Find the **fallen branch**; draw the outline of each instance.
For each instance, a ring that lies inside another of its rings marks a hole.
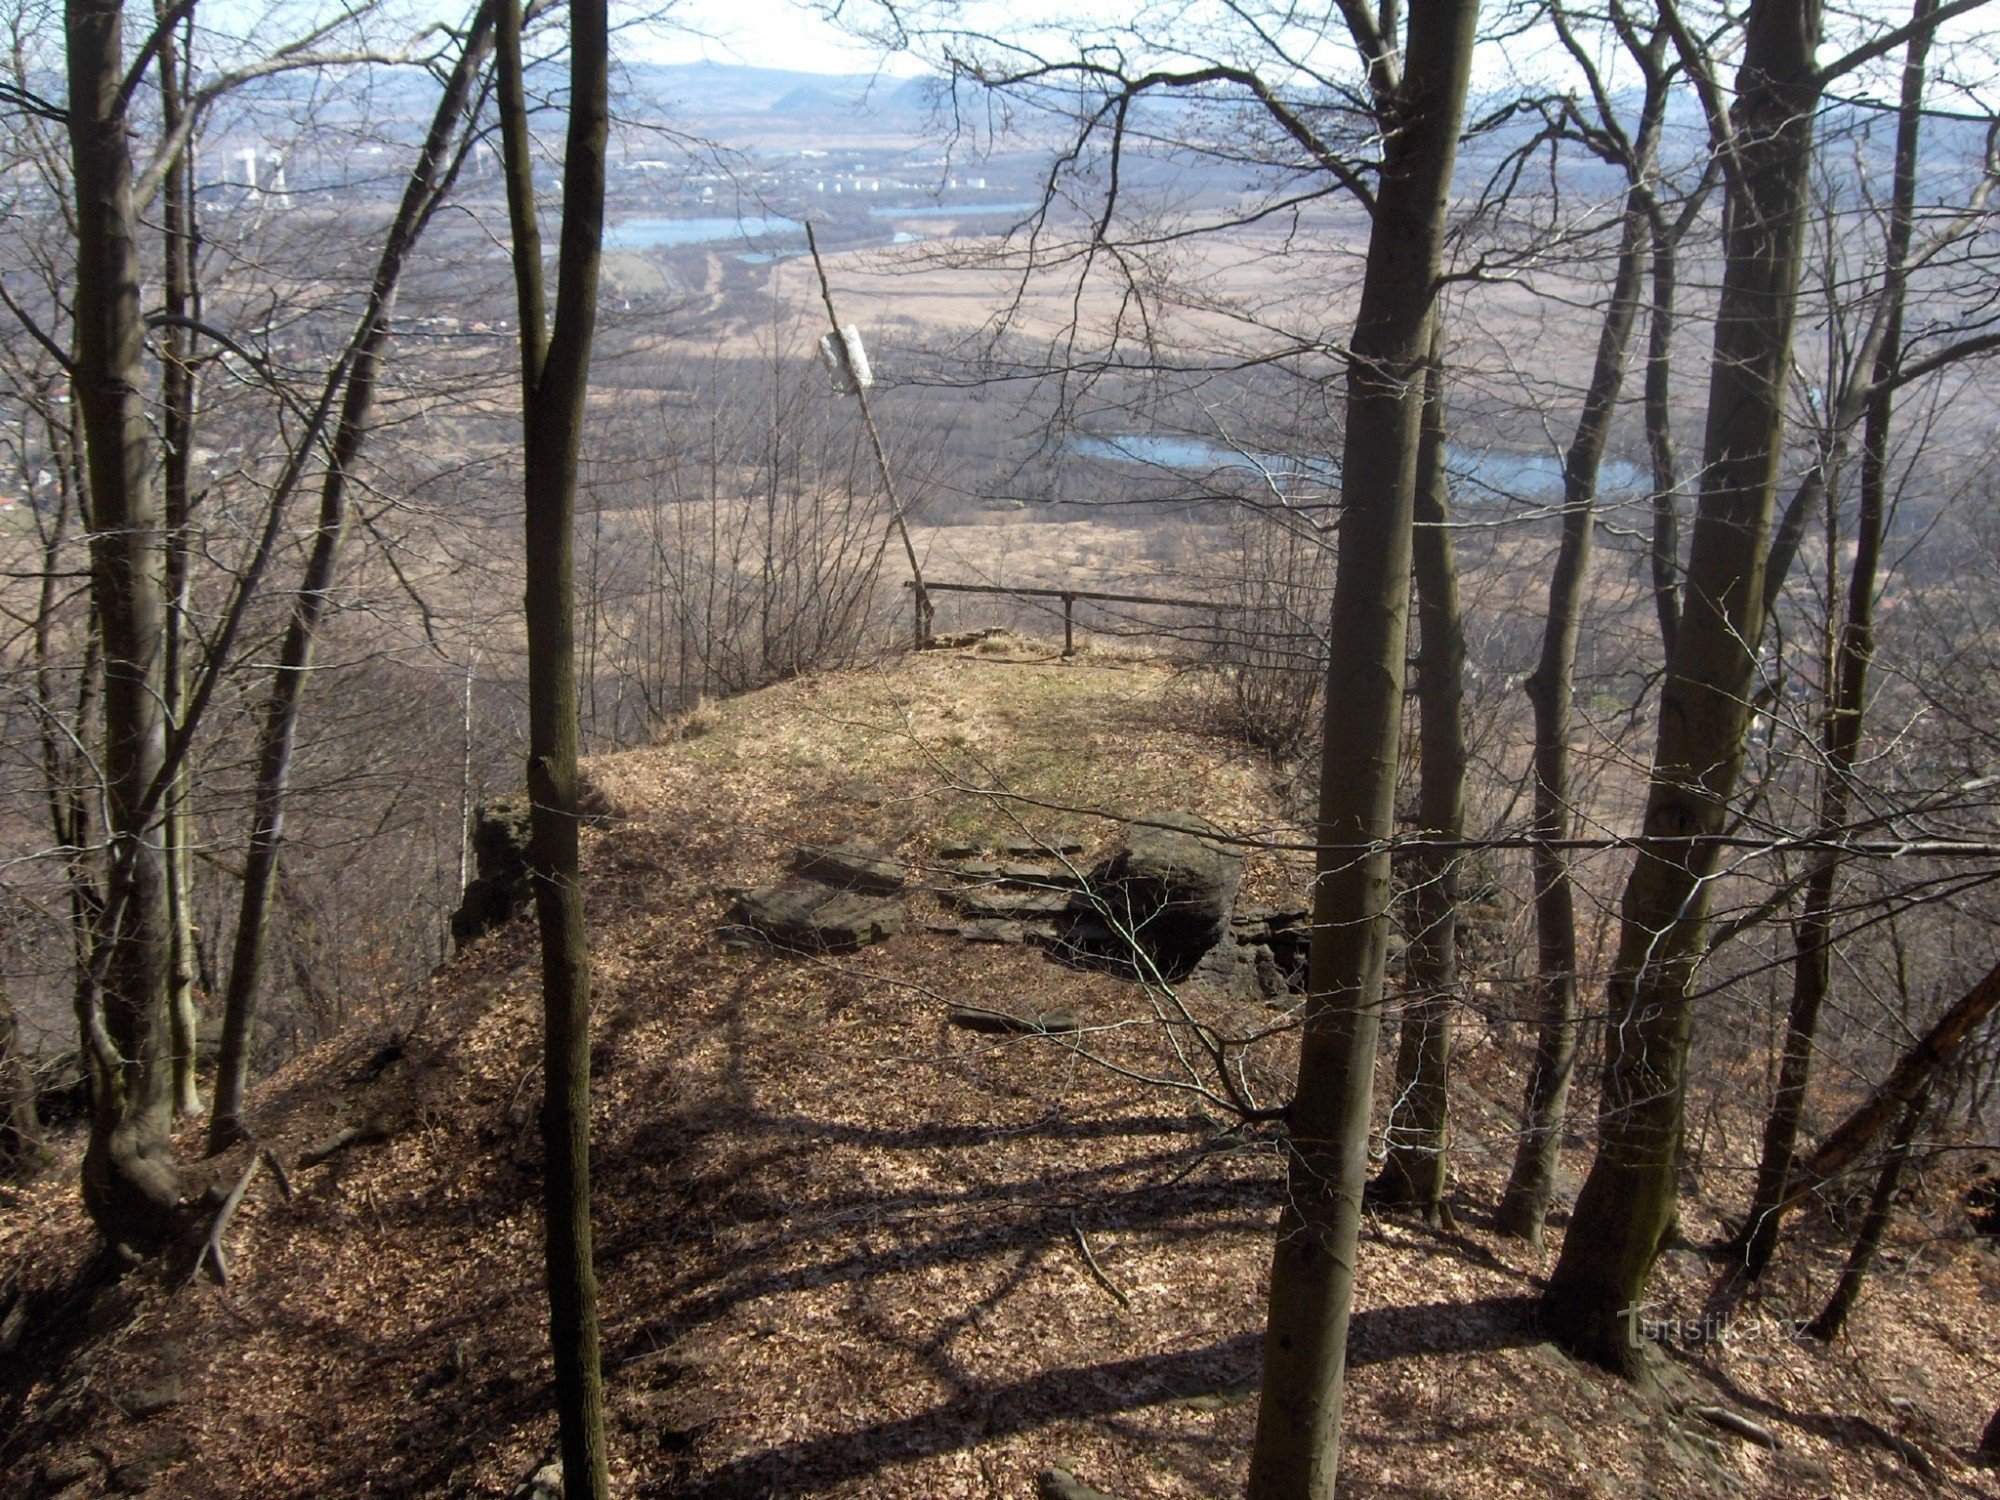
[[[1759,1446],[1774,1450],[1779,1447],[1778,1439],[1771,1430],[1745,1416],[1722,1407],[1698,1406],[1693,1408],[1694,1414],[1712,1425]]]
[[[277,1183],[282,1197],[288,1204],[293,1200],[294,1192],[289,1176],[275,1152],[269,1148],[262,1148],[260,1154]]]
[[[1111,1280],[1099,1264],[1080,1225],[1072,1218],[1071,1225],[1076,1240],[1089,1270],[1101,1286],[1126,1310],[1132,1310],[1131,1298]]]
[[[392,1133],[388,1122],[375,1117],[358,1125],[343,1128],[299,1157],[301,1169],[309,1169],[354,1146],[381,1142],[389,1138]]]
[[[226,1287],[228,1274],[222,1239],[250,1184],[260,1167],[264,1165],[266,1152],[252,1154],[237,1182],[220,1207],[188,1278],[190,1282],[199,1275],[204,1265],[212,1265],[215,1282],[220,1287]]]

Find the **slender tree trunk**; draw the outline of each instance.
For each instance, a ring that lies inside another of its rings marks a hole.
[[[1724,273],[1717,317],[1701,490],[1678,629],[1668,662],[1641,847],[1623,895],[1619,948],[1610,985],[1598,1149],[1543,1300],[1543,1323],[1574,1352],[1634,1374],[1641,1366],[1637,1319],[1656,1256],[1675,1217],[1690,1017],[1687,990],[1705,941],[1710,878],[1744,754],[1756,646],[1764,623],[1764,567],[1775,496],[1819,82],[1815,62],[1821,16],[1817,0],[1752,0],[1738,81],[1724,228]]]
[[[106,1239],[153,1244],[177,1234],[182,1225],[181,1184],[170,1141],[173,1086],[167,1001],[172,948],[167,871],[157,810],[157,784],[166,762],[165,542],[144,397],[143,337],[128,125],[124,99],[121,0],[66,0],[69,118],[78,254],[74,299],[75,353],[73,388],[83,421],[92,508],[92,585],[103,650],[107,835],[106,926],[95,952],[101,963],[102,1035],[85,1035],[85,1050],[93,1064],[93,1112],[82,1175],[83,1199]]]
[[[1413,519],[1425,374],[1452,174],[1478,18],[1478,0],[1415,0],[1408,12],[1405,75],[1394,95],[1358,313],[1349,355],[1340,548],[1333,604],[1311,954],[1297,1090],[1288,1117],[1288,1182],[1274,1248],[1260,1406],[1248,1488],[1252,1500],[1327,1500],[1334,1494],[1346,1350],[1369,1133],[1391,887],[1389,852],[1401,725]]]
[[[10,996],[0,991],[0,1181],[27,1175],[42,1165],[44,1149],[37,1109],[33,1081],[19,1035],[16,1016]]]
[[[227,989],[213,1109],[206,1147],[213,1154],[242,1136],[241,1112],[265,958],[270,908],[279,864],[300,710],[347,530],[351,478],[367,438],[403,269],[457,173],[469,103],[493,45],[495,6],[490,1],[477,8],[377,261],[368,302],[359,321],[306,568],[292,608],[265,710],[250,835]]]
[[[188,530],[192,511],[191,458],[197,416],[198,384],[185,320],[195,317],[193,165],[189,148],[173,154],[162,187],[163,307],[173,321],[163,330],[161,365],[162,484],[166,527],[167,604],[165,633],[167,713],[177,728],[187,697],[186,625],[190,583]],[[196,1116],[202,1108],[197,1079],[198,1025],[189,848],[189,772],[183,763],[166,796],[163,822],[171,943],[168,984],[175,1113]],[[157,55],[163,135],[174,134],[187,107],[175,25],[165,28]],[[164,10],[155,0],[156,22],[164,22]]]
[[[1628,197],[1611,294],[1579,423],[1565,460],[1563,529],[1549,587],[1549,603],[1538,666],[1525,684],[1534,717],[1534,829],[1539,842],[1533,853],[1538,965],[1537,987],[1539,1018],[1536,1055],[1527,1084],[1519,1146],[1497,1217],[1499,1231],[1539,1243],[1553,1187],[1576,1052],[1577,944],[1572,880],[1567,856],[1556,846],[1572,832],[1570,742],[1574,668],[1589,572],[1599,475],[1624,375],[1628,346],[1636,318],[1644,261],[1647,218],[1640,185]]]
[[[1453,1012],[1458,999],[1457,920],[1461,851],[1429,849],[1412,861],[1410,902],[1414,928],[1407,959],[1412,996],[1402,1019],[1386,1161],[1372,1192],[1380,1203],[1417,1209],[1430,1224],[1442,1218],[1449,1134],[1449,1071]],[[1463,838],[1467,754],[1463,718],[1465,637],[1450,520],[1441,329],[1434,318],[1414,504],[1413,569],[1418,605],[1417,695],[1420,715],[1418,827],[1424,836],[1452,842]]]
[[[1652,527],[1649,550],[1652,590],[1663,649],[1671,654],[1679,623],[1680,464],[1673,428],[1671,381],[1677,276],[1677,235],[1657,210],[1650,217],[1652,291],[1648,312],[1648,347],[1643,394],[1644,423],[1651,471]]]
[[[1926,26],[1913,36],[1906,55],[1899,114],[1890,224],[1881,298],[1886,302],[1886,326],[1867,377],[1873,390],[1865,416],[1855,559],[1851,565],[1845,617],[1833,657],[1819,776],[1818,827],[1823,836],[1837,838],[1848,820],[1874,646],[1873,616],[1887,503],[1887,460],[1893,398],[1886,385],[1899,363],[1907,260],[1913,233],[1918,148],[1930,31]],[[1778,1082],[1764,1132],[1757,1184],[1740,1243],[1745,1276],[1760,1277],[1774,1252],[1811,1075],[1820,1011],[1830,988],[1837,888],[1844,861],[1833,851],[1815,853],[1796,927],[1792,991]],[[1936,0],[1917,0],[1915,20],[1922,23],[1935,8]]]
[[[1852,1164],[1903,1106],[1924,1092],[1936,1074],[2000,1005],[2000,964],[1996,966],[1935,1021],[1923,1037],[1910,1047],[1873,1095],[1823,1138],[1810,1157],[1793,1172],[1780,1212],[1790,1210]]]
[[[1813,1338],[1828,1342],[1840,1334],[1877,1257],[1909,1159],[1912,1141],[1929,1102],[1928,1084],[1905,1107],[1881,1167],[1869,1202],[1833,1294],[1806,1331]]]
[[[565,1494],[571,1500],[602,1500],[608,1491],[589,1189],[589,958],[580,884],[579,840],[578,710],[573,611],[573,530],[578,461],[585,419],[602,234],[608,105],[608,20],[605,0],[573,0],[570,9],[570,94],[554,324],[547,326],[521,58],[521,15],[517,0],[500,0],[500,97],[523,359],[530,757],[531,851],[542,951],[545,1038],[542,1130],[545,1152],[546,1264]]]

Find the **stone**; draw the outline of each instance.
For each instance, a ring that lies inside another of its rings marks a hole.
[[[43,1469],[43,1485],[50,1489],[59,1489],[80,1484],[98,1484],[105,1472],[107,1463],[97,1454],[88,1450],[52,1458]]]
[[[1039,1473],[1037,1484],[1038,1500],[1114,1500],[1107,1493],[1090,1488],[1076,1479],[1071,1471],[1064,1467],[1052,1466]]]
[[[907,873],[902,863],[881,846],[862,842],[846,842],[834,845],[803,845],[794,851],[790,867],[795,874],[835,888],[883,895],[899,893],[906,883]]]
[[[1047,838],[1024,837],[1001,841],[996,847],[996,852],[1009,857],[1033,859],[1080,854],[1084,847],[1081,841],[1068,837],[1052,836]]]
[[[1048,866],[1017,860],[1007,860],[998,865],[999,877],[1003,882],[1021,885],[1049,885],[1057,879],[1057,872]]]
[[[1070,914],[1076,899],[1075,893],[1055,890],[1023,890],[986,886],[950,892],[943,899],[965,917],[1025,921],[1053,919]]]
[[[1276,907],[1246,904],[1237,908],[1232,917],[1231,930],[1237,941],[1243,944],[1261,944],[1269,950],[1278,970],[1292,989],[1304,988],[1310,945],[1310,914],[1301,907]]]
[[[1226,941],[1217,944],[1199,959],[1186,976],[1186,983],[1223,998],[1249,1002],[1274,1000],[1286,995],[1290,988],[1269,947],[1263,944]]]
[[[796,876],[744,894],[731,913],[734,924],[754,930],[772,943],[809,952],[848,952],[904,931],[906,915],[899,901],[861,891],[837,889],[818,881]]]
[[[488,932],[506,924],[529,904],[532,893],[528,859],[530,839],[530,812],[526,801],[505,801],[476,808],[471,835],[476,874],[463,891],[461,904],[450,919],[454,943],[461,948]]]
[[[1215,836],[1221,832],[1201,817],[1179,812],[1154,812],[1128,825],[1121,848],[1092,869],[1087,880],[1088,893],[1123,945],[1136,944],[1169,981],[1187,975],[1199,959],[1226,936],[1243,869],[1243,854]]]
[[[128,1393],[121,1404],[132,1417],[140,1419],[147,1418],[181,1404],[183,1400],[183,1383],[179,1374],[170,1374],[160,1380],[137,1388]]]
[[[523,1481],[509,1496],[509,1500],[563,1500],[564,1492],[561,1462],[552,1460],[540,1467]]]
[[[944,861],[956,861],[973,859],[985,852],[983,845],[975,843],[959,842],[943,842],[935,848],[935,857]]]
[[[983,859],[971,859],[960,864],[951,873],[960,880],[968,882],[997,881],[1001,876],[1002,865],[994,861]]]

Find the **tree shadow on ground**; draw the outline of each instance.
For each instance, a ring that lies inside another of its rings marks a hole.
[[[1245,1333],[1198,1348],[1044,1371],[1022,1380],[969,1389],[920,1413],[780,1445],[731,1461],[691,1487],[673,1486],[671,1493],[708,1499],[801,1492],[865,1478],[892,1464],[965,1449],[1062,1421],[1089,1419],[1201,1397],[1248,1394],[1255,1387],[1261,1363],[1261,1334]],[[1348,1366],[1356,1368],[1414,1355],[1475,1354],[1539,1342],[1532,1297],[1510,1297],[1368,1310],[1353,1317]],[[664,1497],[668,1488],[643,1491]]]

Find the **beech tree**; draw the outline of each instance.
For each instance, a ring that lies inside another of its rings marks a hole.
[[[572,1500],[604,1500],[608,1485],[590,1206],[590,964],[580,876],[580,795],[573,589],[574,517],[579,455],[584,434],[602,242],[608,117],[608,15],[605,0],[572,0],[569,9],[569,98],[553,320],[546,296],[522,48],[523,17],[519,0],[497,0],[500,114],[521,350],[530,744],[526,778],[531,804],[530,864],[541,939],[544,1035],[545,1258],[565,1494]]]
[[[1629,129],[1622,121],[1611,90],[1558,4],[1550,12],[1557,33],[1589,83],[1595,117],[1579,131],[1591,147],[1623,171],[1629,183],[1619,223],[1619,241],[1588,385],[1562,467],[1562,532],[1550,575],[1547,610],[1538,662],[1523,686],[1533,708],[1533,828],[1539,841],[1532,853],[1537,959],[1538,1047],[1527,1079],[1520,1141],[1496,1219],[1501,1231],[1539,1242],[1553,1187],[1576,1052],[1578,947],[1573,879],[1562,844],[1574,831],[1575,794],[1570,768],[1574,674],[1598,513],[1598,487],[1642,298],[1648,246],[1652,245],[1657,277],[1669,277],[1675,238],[1657,176],[1659,141],[1675,70],[1666,64],[1667,32],[1661,23],[1643,36],[1617,6],[1612,23],[1644,82],[1639,114]],[[1651,312],[1664,343],[1673,308],[1656,302]]]
[[[68,136],[76,217],[75,345],[70,375],[82,423],[91,504],[93,600],[102,651],[108,862],[101,936],[93,956],[101,975],[100,1012],[87,1020],[84,1041],[93,1084],[91,1126],[83,1169],[84,1200],[106,1237],[155,1244],[176,1235],[182,1224],[181,1183],[169,1140],[174,1096],[167,1003],[172,947],[166,859],[158,825],[167,781],[166,580],[165,530],[144,393],[144,330],[124,61],[122,0],[67,0]]]
[[[1433,1224],[1443,1217],[1450,1121],[1449,1081],[1453,1012],[1459,998],[1458,920],[1465,807],[1468,756],[1463,702],[1466,642],[1450,517],[1442,327],[1434,318],[1414,501],[1412,555],[1419,628],[1416,668],[1420,723],[1417,832],[1432,843],[1411,861],[1409,975],[1411,994],[1401,1021],[1384,1165],[1369,1189],[1370,1199],[1386,1207],[1408,1207]]]
[[[1338,1465],[1340,1411],[1369,1134],[1391,891],[1388,842],[1393,830],[1412,544],[1425,383],[1452,178],[1478,20],[1478,0],[1413,0],[1401,48],[1357,7],[1346,11],[1390,129],[1374,197],[1366,272],[1348,353],[1347,432],[1341,471],[1342,530],[1333,604],[1308,987],[1296,1091],[1287,1122],[1287,1182],[1274,1250],[1260,1405],[1248,1493],[1254,1498],[1331,1497]]]
[[[1830,80],[1902,45],[1917,31],[1976,2],[1941,5],[1924,23],[1884,33],[1823,68],[1817,59],[1823,16],[1815,0],[1751,0],[1732,107],[1670,0],[1663,13],[1709,118],[1724,189],[1723,274],[1716,320],[1699,495],[1677,620],[1668,654],[1640,849],[1623,892],[1618,950],[1609,986],[1598,1148],[1542,1302],[1545,1324],[1571,1349],[1614,1369],[1637,1374],[1643,1359],[1635,1324],[1653,1265],[1674,1222],[1692,1013],[1688,992],[1704,948],[1720,845],[1739,781],[1755,689],[1756,656],[1768,609],[1769,561],[1818,101]]]
[[[402,276],[415,247],[452,185],[477,129],[477,87],[493,47],[494,4],[485,0],[471,18],[393,219],[385,235],[365,304],[351,339],[340,413],[326,461],[310,553],[293,603],[268,694],[259,749],[253,812],[226,993],[208,1149],[217,1153],[239,1138],[253,1027],[263,978],[270,905],[277,877],[302,701],[349,525],[354,469],[367,438]]]

